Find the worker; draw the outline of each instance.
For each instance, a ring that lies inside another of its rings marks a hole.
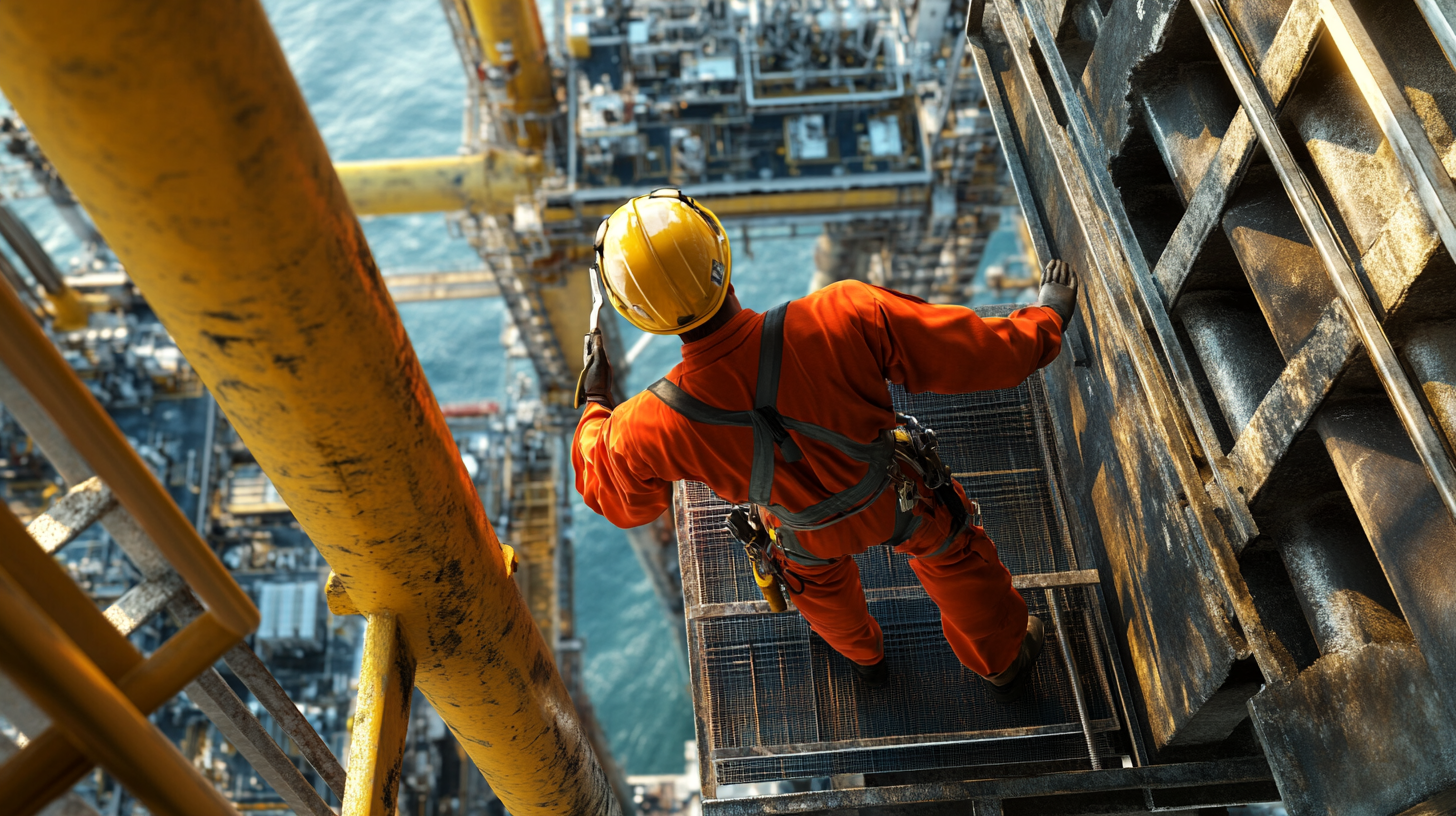
[[[969,522],[963,489],[952,481],[957,507],[949,506],[887,458],[885,441],[898,423],[886,380],[913,392],[957,393],[1014,387],[1059,355],[1062,332],[1074,313],[1078,278],[1068,264],[1052,260],[1043,274],[1039,303],[1002,318],[981,318],[966,307],[936,304],[861,282],[844,280],[763,314],[741,307],[731,285],[731,253],[726,233],[713,212],[670,187],[629,200],[600,225],[595,242],[596,263],[612,306],[630,323],[643,331],[682,338],[682,362],[646,391],[615,406],[612,370],[599,332],[588,335],[580,395],[587,403],[572,443],[576,485],[588,506],[624,529],[653,522],[670,506],[674,481],[695,479],[734,504],[753,503],[782,546],[779,565],[795,606],[816,633],[848,660],[871,688],[884,686],[889,676],[881,628],[869,613],[853,556],[883,542],[910,556],[910,565],[940,612],[944,636],[961,663],[987,680],[998,702],[1020,700],[1044,643],[1043,623],[1028,610],[984,529]]]

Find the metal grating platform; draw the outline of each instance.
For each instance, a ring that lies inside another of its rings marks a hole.
[[[1048,646],[1036,669],[1029,698],[1016,706],[997,706],[981,680],[959,663],[942,637],[938,610],[924,593],[904,556],[878,546],[857,557],[871,612],[883,627],[894,676],[889,687],[871,692],[856,680],[848,662],[815,635],[797,613],[769,614],[753,582],[741,549],[722,528],[728,505],[699,483],[679,483],[677,501],[699,744],[705,788],[768,780],[1036,761],[1087,759],[1090,741],[1098,754],[1113,753],[1111,736],[1122,724],[1097,593],[1087,586],[1097,578],[1078,562],[1061,505],[1040,375],[1017,388],[965,395],[909,395],[892,386],[896,406],[938,432],[943,457],[971,496],[982,503],[984,524],[1032,610],[1047,623]],[[1086,723],[1079,714],[1073,684],[1048,607],[1048,594],[1055,592],[1086,708]]]

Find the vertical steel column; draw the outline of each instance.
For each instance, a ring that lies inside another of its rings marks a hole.
[[[1059,646],[1063,656],[1077,711],[1089,753],[1089,759],[1093,770],[1101,770],[1101,762],[1091,728],[1089,713],[1081,684],[1080,674],[1076,666],[1068,632],[1063,620],[1055,589],[1046,588],[1045,595],[1053,620]]]
[[[343,816],[394,816],[401,779],[416,665],[404,642],[395,615],[384,612],[367,616],[363,655],[349,756],[348,783],[341,810]]]
[[[616,814],[618,809],[545,645],[507,573],[501,551],[277,41],[257,0],[131,2],[88,0],[63,5],[24,0],[0,5],[0,84],[269,476],[364,613],[394,612],[419,662],[417,682],[513,814]]]
[[[494,80],[504,84],[513,110],[520,118],[514,133],[518,147],[538,150],[544,146],[548,129],[545,122],[531,120],[552,113],[557,106],[553,88],[547,47],[536,3],[532,0],[466,0],[486,60],[487,82]]]

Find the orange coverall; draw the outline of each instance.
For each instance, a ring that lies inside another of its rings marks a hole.
[[[777,409],[784,416],[829,428],[865,443],[896,424],[886,379],[913,392],[957,393],[1013,387],[1057,356],[1061,346],[1060,318],[1048,307],[1027,307],[1006,318],[983,318],[961,306],[937,305],[860,282],[839,282],[789,304]],[[577,488],[590,507],[621,528],[652,522],[670,506],[674,480],[697,480],[731,503],[746,503],[753,447],[751,428],[693,423],[645,391],[612,410],[590,403],[575,433],[573,456]],[[983,676],[1001,672],[1015,659],[1026,630],[1027,609],[983,528],[972,527],[940,555],[912,558],[912,569],[941,611],[943,633],[962,664]],[[784,564],[805,588],[792,599],[813,630],[850,661],[870,666],[883,658],[883,637],[866,604],[853,556],[892,537],[897,499],[889,489],[868,509],[822,530],[797,533],[803,548],[834,563],[819,567]],[[730,411],[753,408],[763,314],[744,309],[708,337],[682,345],[683,360],[667,377],[700,401]],[[807,507],[857,483],[867,468],[829,446],[793,432],[804,457],[790,465],[776,448],[773,502],[792,509]],[[922,486],[921,525],[897,550],[913,556],[935,553],[949,535],[952,517]]]

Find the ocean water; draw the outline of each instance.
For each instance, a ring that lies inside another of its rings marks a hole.
[[[438,0],[365,1],[267,0],[263,2],[333,158],[341,160],[454,154],[460,144],[465,77]],[[693,738],[686,669],[674,649],[666,619],[623,534],[578,501],[573,514],[576,546],[577,621],[586,645],[586,685],[619,762],[630,774],[681,772],[684,742]],[[440,402],[504,398],[509,377],[501,337],[507,319],[499,299],[402,304],[400,314]],[[366,219],[365,231],[381,269],[451,269],[479,267],[479,259],[464,241],[450,237],[441,214]],[[650,382],[665,371],[676,351],[665,342],[646,349],[628,382]]]
[[[396,0],[387,4],[362,0],[262,0],[334,160],[348,160],[453,154],[460,143],[465,78],[438,0]],[[586,644],[586,683],[617,760],[630,774],[675,773],[684,769],[683,745],[693,737],[687,671],[672,644],[668,623],[622,532],[589,510],[578,498],[574,511],[578,624]],[[440,402],[504,398],[510,375],[501,341],[506,315],[499,299],[403,304],[399,312]],[[378,264],[384,271],[476,268],[480,261],[464,241],[450,237],[441,214],[370,218],[363,225]],[[752,253],[735,253],[732,276],[743,305],[760,311],[805,292],[812,267],[813,235],[793,239],[755,240]],[[23,201],[17,209],[61,264],[78,250],[77,242],[42,201]],[[626,379],[633,393],[663,375],[680,359],[677,339],[657,336],[643,349]],[[1009,232],[995,236],[987,260],[1016,248]],[[627,349],[643,336],[620,321]]]

